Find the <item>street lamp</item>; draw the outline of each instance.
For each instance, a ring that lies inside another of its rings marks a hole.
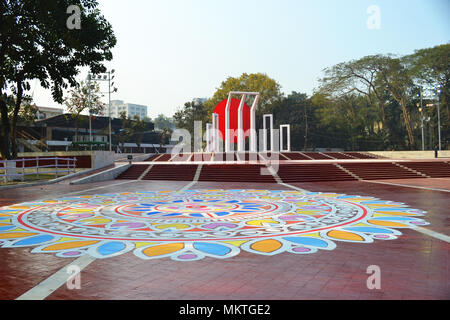
[[[114,79],[115,75],[114,77],[115,70],[113,69],[110,71],[108,71],[104,74],[97,75],[97,76],[96,80],[94,75],[94,80],[97,81],[108,81],[108,108],[109,128],[109,151],[112,151],[112,140],[111,119],[111,93],[117,92],[117,88],[115,87],[114,86],[114,82],[110,82]]]
[[[419,110],[421,114],[421,126],[422,144],[422,151],[426,150],[425,149],[424,136],[424,124],[423,107],[423,101],[422,86],[419,86],[420,106],[418,102],[417,105],[418,108],[419,106]]]
[[[441,132],[440,113],[440,95],[442,91],[441,89],[442,85],[440,85],[436,87],[428,90],[428,92],[427,97],[434,101],[437,100],[436,102],[429,104],[426,105],[432,107],[435,105],[437,106],[438,126],[438,147],[440,151],[441,149]]]

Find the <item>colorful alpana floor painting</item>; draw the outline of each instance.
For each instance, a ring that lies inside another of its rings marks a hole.
[[[32,247],[32,253],[53,253],[60,257],[77,257],[87,254],[97,258],[107,258],[133,251],[134,255],[142,259],[169,258],[179,261],[191,261],[210,257],[222,259],[234,257],[242,251],[263,255],[273,255],[285,252],[293,254],[309,254],[321,250],[334,250],[338,242],[370,243],[376,240],[392,240],[398,237],[402,228],[414,228],[428,223],[421,219],[425,212],[417,209],[412,209],[401,203],[385,201],[369,197],[303,191],[241,190],[190,190],[182,192],[169,191],[104,194],[43,200],[0,208],[0,246],[5,248]]]

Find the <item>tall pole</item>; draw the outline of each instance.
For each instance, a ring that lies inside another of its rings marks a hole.
[[[441,149],[441,132],[440,115],[440,103],[438,100],[437,104],[438,116],[438,134],[439,148],[439,152]]]
[[[108,97],[109,101],[108,106],[109,127],[109,150],[111,153],[112,149],[112,143],[111,124],[111,73],[112,72],[108,71],[108,92],[109,96]]]
[[[421,119],[421,125],[422,143],[422,151],[426,150],[425,149],[424,134],[424,124],[423,109],[423,105],[422,90],[422,86],[420,86],[420,101]]]
[[[441,132],[440,115],[440,95],[441,91],[440,86],[436,89],[437,97],[437,102],[438,120],[438,137],[439,147],[439,151],[441,151]]]
[[[92,150],[92,131],[91,114],[91,94],[90,96],[91,88],[91,81],[90,76],[89,74],[88,81],[88,100],[89,118],[89,134],[90,150]]]

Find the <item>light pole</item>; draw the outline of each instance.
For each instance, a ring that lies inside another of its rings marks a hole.
[[[441,88],[441,84],[436,90],[437,92],[437,100],[438,100],[436,104],[437,104],[438,118],[438,137],[439,147],[439,151],[441,151],[441,132],[440,115],[440,93],[442,92]]]
[[[89,134],[90,150],[92,150],[92,131],[91,114],[91,103],[90,99],[91,85],[91,74],[88,74],[87,78],[88,84],[88,100],[89,118]]]
[[[114,86],[114,82],[112,82],[115,76],[114,77],[115,70],[113,69],[110,71],[108,71],[102,75],[103,74],[95,75],[94,76],[94,80],[97,81],[108,81],[108,111],[109,125],[108,123],[109,131],[109,151],[112,151],[112,139],[111,118],[111,93],[117,92],[117,88],[115,87]]]
[[[435,104],[437,107],[438,127],[438,149],[441,150],[441,132],[440,113],[440,101],[441,85],[440,85],[433,90],[433,89],[429,89],[428,92],[427,96],[430,100],[435,101],[437,100],[437,102],[427,104],[427,107],[433,107]]]
[[[418,103],[417,105],[419,108],[420,113],[421,111],[421,126],[422,144],[422,151],[426,150],[425,149],[424,136],[424,124],[423,107],[422,86],[419,86],[420,92],[419,91],[420,99],[420,108]]]

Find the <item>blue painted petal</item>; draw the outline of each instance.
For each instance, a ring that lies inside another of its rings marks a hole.
[[[97,248],[98,253],[105,256],[114,254],[115,253],[122,251],[126,247],[124,243],[117,241],[112,241],[104,244],[103,244]]]
[[[300,244],[305,245],[318,247],[322,247],[324,248],[328,246],[328,244],[326,241],[315,238],[305,237],[285,237],[283,239]]]
[[[191,216],[196,217],[203,217],[203,215],[201,214],[191,214]]]
[[[231,251],[230,248],[226,247],[226,246],[214,243],[195,242],[193,245],[195,249],[206,253],[211,254],[222,256],[226,255],[227,254]]]
[[[1,228],[0,226],[0,231],[5,231],[16,228],[18,227],[14,226],[2,226]]]
[[[14,242],[14,246],[19,246],[34,245],[49,241],[53,239],[54,237],[55,236],[47,235],[39,235],[37,236],[36,236],[21,240],[15,243]]]
[[[378,233],[393,233],[391,230],[382,228],[368,227],[349,227],[343,229],[353,231],[359,232]]]

